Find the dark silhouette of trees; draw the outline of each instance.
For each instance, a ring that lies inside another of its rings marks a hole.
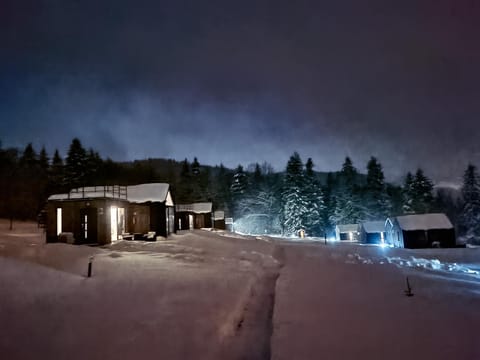
[[[474,165],[469,164],[464,174],[463,179],[462,193],[463,201],[463,205],[460,216],[460,228],[461,232],[469,243],[480,244],[480,181],[477,169]]]

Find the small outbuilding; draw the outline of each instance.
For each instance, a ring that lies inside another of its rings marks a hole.
[[[412,248],[451,247],[455,247],[456,243],[454,227],[446,215],[442,213],[433,213],[429,214],[421,214],[407,215],[388,218],[385,224],[386,234],[386,240],[387,244],[397,247]]]
[[[360,224],[359,228],[359,241],[363,243],[370,244],[383,244],[385,241],[385,221],[368,221]]]
[[[123,238],[130,238],[155,240],[157,236],[166,237],[175,230],[174,207],[168,184],[158,183],[130,186],[96,186],[73,189],[68,193],[62,194],[56,194],[49,197],[46,208],[47,218],[46,228],[47,242],[63,241],[78,244],[107,244]]]
[[[224,211],[220,210],[216,210],[218,211],[214,211],[213,216],[213,226],[215,229],[224,230],[226,229],[225,219],[225,215]]]
[[[177,217],[177,225],[179,230],[186,230],[206,228],[212,228],[212,202],[197,202],[199,203],[183,204],[178,204],[175,206]]]
[[[359,228],[358,224],[338,224],[335,228],[335,232],[336,240],[339,241],[350,241],[354,242],[359,240]]]

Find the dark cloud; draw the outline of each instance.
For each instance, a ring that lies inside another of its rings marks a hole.
[[[337,170],[345,156],[350,155],[361,170],[370,156],[375,155],[381,160],[391,180],[420,165],[437,180],[458,178],[469,160],[480,164],[480,146],[476,138],[479,131],[480,51],[477,42],[480,32],[480,5],[471,0],[339,1],[162,1],[75,1],[71,0],[3,1],[0,13],[0,41],[4,44],[0,60],[0,136],[5,145],[24,145],[27,141],[65,149],[73,136],[80,136],[86,145],[118,160],[148,157],[198,158],[205,163],[224,163],[228,166],[266,160],[281,170],[291,152],[298,149],[304,158],[312,156],[319,170]]]

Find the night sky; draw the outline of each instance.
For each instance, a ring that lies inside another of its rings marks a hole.
[[[232,166],[267,161],[277,170],[283,170],[290,154],[297,149],[303,159],[312,157],[318,171],[338,170],[346,155],[351,156],[356,167],[364,173],[369,156],[376,155],[384,167],[388,180],[398,180],[408,170],[415,171],[419,165],[435,180],[458,180],[469,161],[480,166],[480,2],[473,0],[421,0],[249,1],[46,0],[0,0],[0,138],[3,147],[12,146],[23,147],[30,141],[39,149],[44,144],[50,153],[57,147],[64,155],[73,137],[78,136],[84,145],[116,160],[128,160],[156,157],[181,159],[197,157],[201,163]]]

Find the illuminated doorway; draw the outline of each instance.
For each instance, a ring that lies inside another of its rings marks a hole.
[[[110,210],[111,240],[111,241],[115,241],[119,239],[119,235],[124,234],[125,232],[125,209],[112,206]]]
[[[57,236],[61,234],[59,233],[62,233],[62,208],[57,208]]]

